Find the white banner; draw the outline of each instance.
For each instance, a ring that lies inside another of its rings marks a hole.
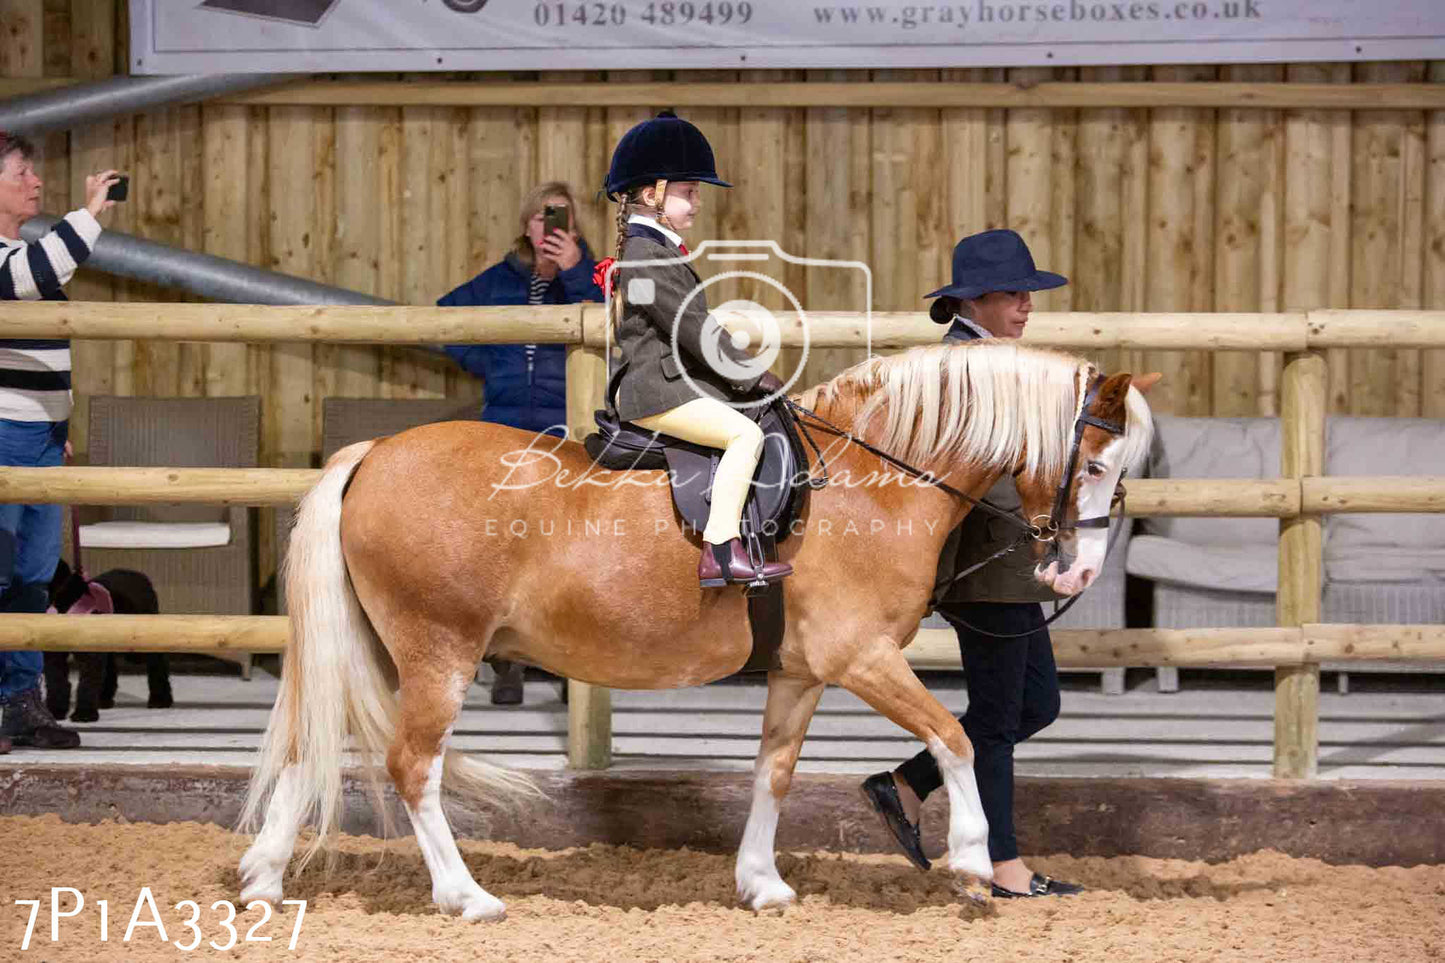
[[[132,73],[434,71],[644,68],[932,67],[1407,59],[1445,58],[1445,0],[966,0],[960,3],[820,2],[813,0],[614,0],[587,2],[534,0],[131,0]]]

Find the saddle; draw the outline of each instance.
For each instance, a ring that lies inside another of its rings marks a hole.
[[[598,430],[585,438],[583,446],[596,464],[607,470],[667,470],[675,506],[685,526],[698,533],[705,527],[710,508],[712,482],[722,451],[643,429],[616,416],[615,394],[626,365],[622,365],[610,377],[607,391],[608,407],[593,412]],[[807,489],[808,464],[792,412],[778,399],[769,405],[741,410],[764,431],[764,445],[745,506],[743,528],[745,537],[752,533],[766,543],[784,541],[801,511]]]
[[[684,527],[695,533],[704,530],[710,508],[713,479],[722,451],[641,428],[617,417],[615,395],[626,367],[625,363],[612,372],[607,389],[607,407],[593,412],[598,430],[584,438],[584,448],[597,466],[612,471],[667,470],[674,504]],[[780,399],[766,405],[741,410],[764,430],[764,445],[744,509],[741,530],[750,552],[761,558],[776,558],[776,544],[787,538],[804,505],[809,485],[809,466],[792,412]],[[782,585],[774,583],[759,591],[748,590],[749,614],[753,632],[753,653],[741,671],[769,671],[780,667],[779,655],[784,625]]]

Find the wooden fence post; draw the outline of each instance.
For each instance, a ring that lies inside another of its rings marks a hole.
[[[1281,388],[1281,477],[1302,478],[1321,475],[1323,470],[1328,377],[1325,358],[1319,353],[1304,352],[1287,355]],[[1275,676],[1274,774],[1276,778],[1314,778],[1318,772],[1318,723],[1319,663],[1277,666]],[[1277,622],[1282,627],[1295,627],[1320,621],[1322,578],[1322,536],[1321,515],[1302,514],[1297,517],[1281,519],[1277,605]]]
[[[568,344],[566,368],[567,419],[570,438],[579,441],[594,428],[593,411],[604,403],[607,378],[607,359],[602,327],[606,322],[603,308],[589,305],[583,308],[583,344]],[[577,769],[605,769],[610,766],[612,755],[612,734],[610,689],[576,681],[568,681],[568,758],[570,767]]]

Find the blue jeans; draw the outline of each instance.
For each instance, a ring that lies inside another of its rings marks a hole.
[[[45,590],[53,576],[60,556],[62,508],[58,505],[5,505],[0,505],[0,611],[44,611]],[[62,464],[64,447],[68,436],[68,422],[25,422],[0,419],[0,467],[55,467]],[[43,668],[43,655],[39,652],[0,651],[0,701],[38,686]]]

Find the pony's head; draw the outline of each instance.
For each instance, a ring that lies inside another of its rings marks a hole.
[[[1105,376],[1097,375],[1090,364],[1081,367],[1076,414],[1070,424],[1063,464],[1057,471],[1020,472],[1017,481],[1024,516],[1042,536],[1033,540],[1037,578],[1059,594],[1071,596],[1089,587],[1102,570],[1109,545],[1110,515],[1123,472],[1136,468],[1149,449],[1153,429],[1151,414],[1142,394],[1159,380],[1159,375],[1133,376],[1127,373]],[[1124,518],[1114,524],[1128,524]]]
[[[1101,571],[1107,547],[1107,528],[1076,527],[1077,521],[1107,515],[1121,474],[1142,462],[1152,438],[1152,418],[1142,394],[1158,377],[1121,374],[1101,379],[1085,359],[1006,341],[990,340],[915,348],[898,355],[869,359],[803,396],[805,406],[854,394],[858,398],[853,428],[889,454],[956,486],[982,478],[1014,475],[1022,504],[1022,519],[1034,528],[1035,577],[1062,595],[1073,595],[1088,587]],[[1118,434],[1100,427],[1101,423],[1122,429]]]

